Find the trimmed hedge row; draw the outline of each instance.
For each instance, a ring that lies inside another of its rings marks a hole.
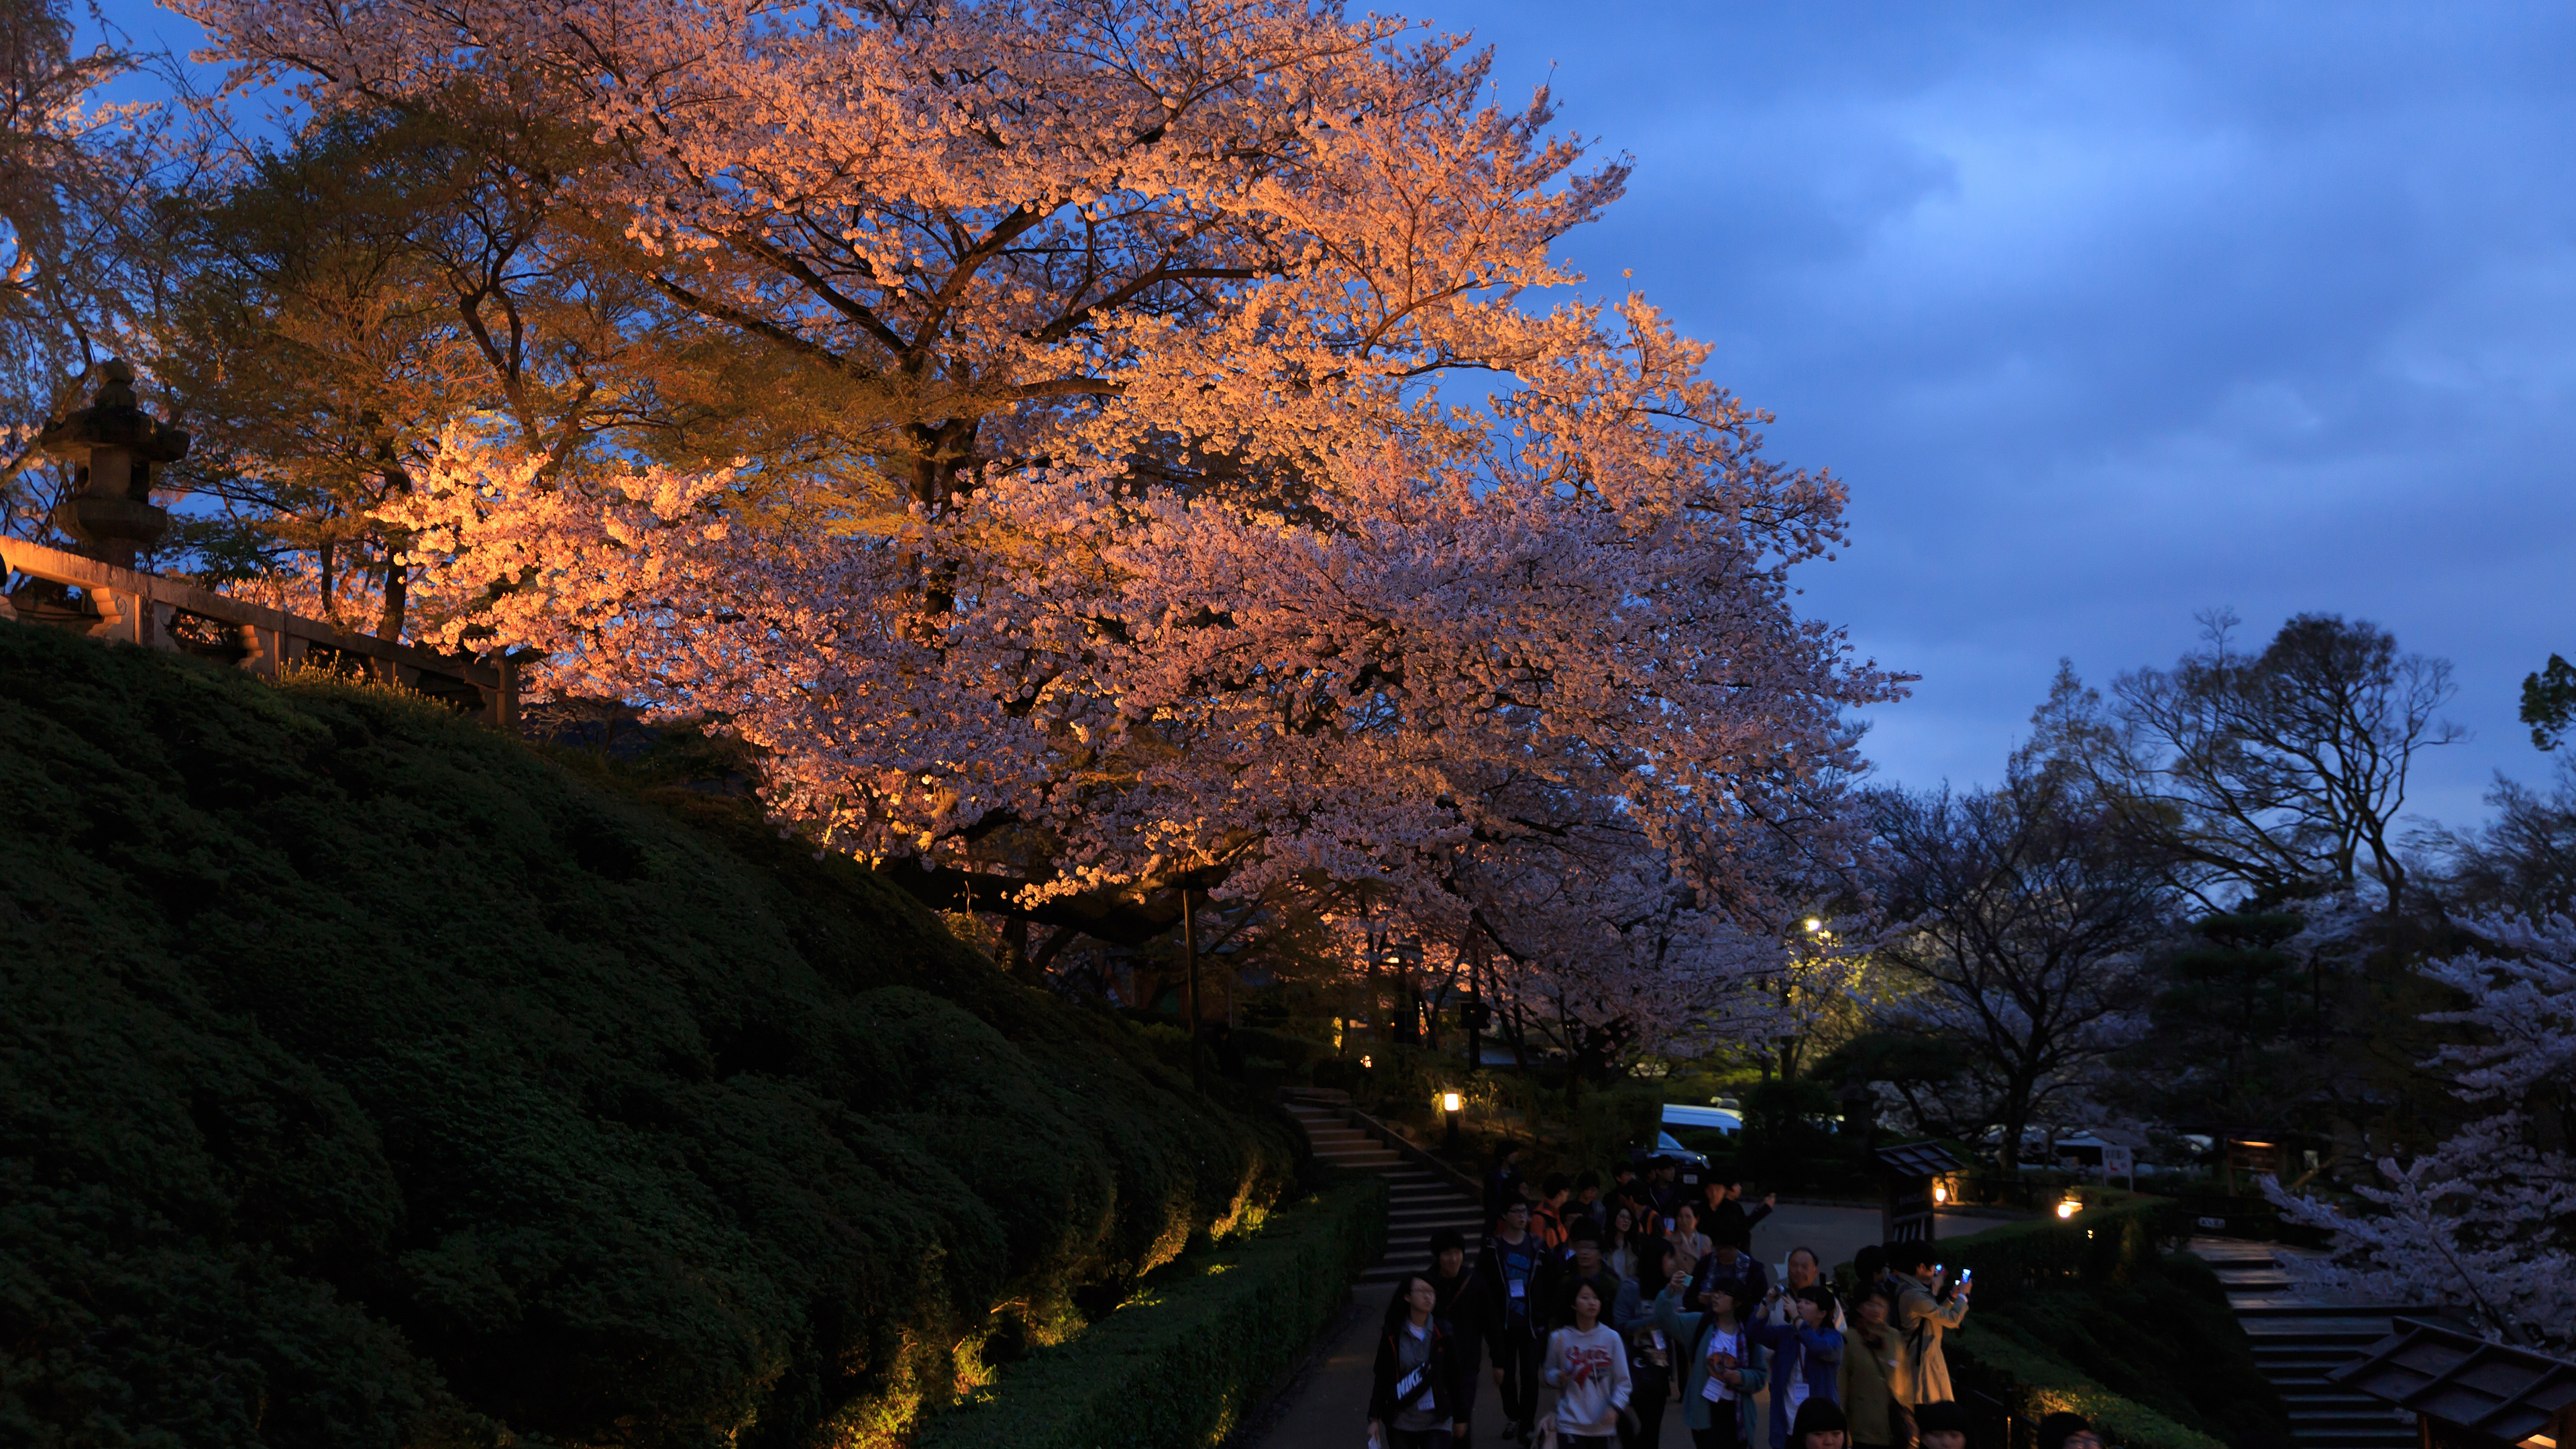
[[[1975,1295],[1980,1306],[2003,1304],[2024,1293],[2067,1282],[2127,1282],[2142,1271],[2152,1271],[2158,1260],[2156,1241],[2173,1205],[2165,1199],[2141,1197],[2112,1206],[2088,1208],[2067,1221],[2046,1217],[2013,1223],[1942,1243],[1941,1254],[1949,1266],[1976,1270]]]
[[[1059,1345],[1033,1350],[1001,1371],[998,1381],[930,1419],[915,1441],[915,1449],[1118,1449],[1141,1445],[1208,1445],[1222,1440],[1339,1312],[1351,1281],[1385,1252],[1387,1190],[1382,1177],[1351,1176],[1271,1215],[1258,1231],[1184,1259],[1162,1281]]]
[[[2158,1253],[2156,1245],[2175,1208],[2167,1199],[2141,1198],[2086,1209],[2070,1220],[2045,1218],[2006,1226],[1940,1245],[1946,1263],[1976,1270],[1977,1306],[1964,1331],[1945,1345],[1960,1382],[2010,1406],[2027,1422],[2059,1409],[2083,1413],[2112,1441],[2132,1449],[2214,1449],[2221,1442],[2245,1445],[2274,1442],[2287,1436],[2286,1408],[2260,1370],[2213,1274],[2190,1255]]]
[[[1944,1343],[1956,1386],[1981,1392],[2007,1405],[2023,1422],[2034,1422],[2052,1412],[2067,1411],[2084,1415],[2108,1443],[2128,1449],[2225,1449],[2222,1441],[2188,1427],[2108,1389],[2024,1339],[2007,1325],[1989,1322]]]
[[[627,768],[546,755],[401,693],[307,676],[276,686],[207,662],[0,622],[0,818],[11,830],[0,878],[0,1444],[429,1449],[530,1441],[663,1449],[891,1445],[989,1359],[1069,1333],[1132,1293],[1135,1283],[1294,1183],[1303,1145],[1288,1117],[1219,1081],[1203,1097],[1131,1028],[1010,980],[882,876],[778,838],[746,803],[675,789],[647,797]]]

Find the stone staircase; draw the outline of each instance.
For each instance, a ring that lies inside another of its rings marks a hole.
[[[1430,1268],[1429,1238],[1437,1228],[1455,1227],[1465,1239],[1471,1259],[1480,1243],[1483,1226],[1479,1201],[1444,1175],[1417,1163],[1349,1123],[1346,1108],[1326,1101],[1298,1100],[1285,1105],[1303,1127],[1319,1159],[1347,1169],[1377,1172],[1388,1180],[1390,1191],[1388,1253],[1361,1277],[1356,1290],[1364,1294],[1373,1287],[1389,1289],[1402,1276]]]
[[[2354,1360],[2364,1348],[2391,1334],[2394,1314],[2425,1312],[2418,1308],[2324,1303],[2300,1295],[2288,1276],[2276,1245],[2227,1239],[2196,1238],[2189,1250],[2209,1263],[2223,1286],[2262,1372],[2277,1386],[2289,1410],[2294,1449],[2414,1449],[2419,1437],[2413,1418],[2383,1401],[2327,1381],[2327,1373]]]

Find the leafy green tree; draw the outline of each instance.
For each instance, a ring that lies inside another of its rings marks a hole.
[[[2306,925],[2300,914],[2275,911],[2210,915],[2193,924],[2192,938],[2165,962],[2167,983],[2151,1005],[2152,1035],[2134,1054],[2134,1069],[2123,1079],[2139,1086],[2151,1115],[2178,1128],[2209,1133],[2288,1126],[2317,1092],[2320,1060],[2314,1049],[2325,1012],[2320,971],[2284,947]]]
[[[2554,652],[2543,669],[2526,677],[2522,687],[2520,718],[2531,730],[2536,748],[2547,752],[2557,746],[2576,713],[2576,667]]]

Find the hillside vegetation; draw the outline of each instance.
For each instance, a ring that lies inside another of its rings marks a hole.
[[[199,662],[0,623],[0,943],[0,1439],[59,1445],[782,1444],[886,1442],[1024,1344],[1054,1341],[1205,1231],[1268,1199],[1296,1170],[1293,1128],[1257,1106],[1204,1102],[1129,1029],[1010,982],[868,871],[776,840],[737,801],[650,791],[556,759],[397,692],[309,677],[278,688]]]

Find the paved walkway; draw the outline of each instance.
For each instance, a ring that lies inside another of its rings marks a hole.
[[[1472,1245],[1477,1241],[1475,1205],[1443,1182],[1436,1190],[1424,1184],[1440,1180],[1351,1128],[1338,1112],[1291,1107],[1307,1125],[1319,1156],[1348,1165],[1386,1171],[1401,1193],[1411,1186],[1413,1207],[1398,1199],[1387,1259],[1366,1275],[1314,1362],[1243,1442],[1243,1449],[1359,1449],[1363,1442],[1376,1333],[1396,1276],[1427,1263],[1427,1239],[1432,1226],[1466,1217],[1460,1227]],[[1755,1228],[1754,1251],[1765,1263],[1778,1264],[1794,1246],[1812,1247],[1827,1266],[1849,1259],[1861,1245],[1878,1241],[1882,1220],[1876,1210],[1791,1204],[1782,1206]],[[1474,1418],[1479,1448],[1502,1443],[1500,1397],[1487,1367],[1480,1368]],[[1677,1404],[1665,1419],[1658,1449],[1689,1449],[1689,1437]],[[1946,1236],[1965,1235],[1991,1225],[1988,1221],[1943,1214],[1937,1231]],[[1541,1414],[1552,1410],[1553,1394],[1542,1396]],[[1756,1398],[1767,1407],[1767,1393]]]

